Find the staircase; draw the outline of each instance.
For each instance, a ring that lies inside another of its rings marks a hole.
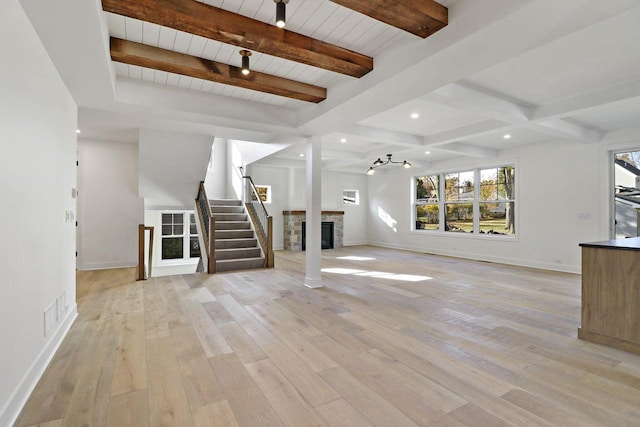
[[[215,219],[215,249],[216,271],[219,272],[235,270],[261,268],[265,268],[265,260],[243,205],[240,200],[233,200],[221,199],[209,201],[212,214]]]

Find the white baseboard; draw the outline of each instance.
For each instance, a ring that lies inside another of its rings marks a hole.
[[[368,244],[372,246],[402,250],[439,255],[472,260],[492,262],[510,265],[548,270],[576,274],[581,274],[581,267],[571,265],[531,260],[511,258],[501,257],[456,251],[438,250],[431,248],[419,248],[401,245],[393,245],[382,242],[369,242]]]
[[[348,241],[350,242],[345,242],[343,243],[344,247],[351,246],[359,246],[368,245],[368,242],[364,241]]]
[[[16,421],[28,399],[48,366],[67,333],[78,316],[76,303],[74,304],[69,311],[63,320],[55,333],[39,354],[22,379],[4,406],[0,411],[0,426],[12,426]]]
[[[107,269],[126,268],[137,267],[137,262],[132,262],[122,261],[120,262],[98,262],[84,263],[78,266],[78,270],[98,270]]]

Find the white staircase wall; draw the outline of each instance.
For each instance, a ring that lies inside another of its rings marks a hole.
[[[141,129],[139,136],[139,188],[140,196],[144,198],[145,209],[175,209],[192,210],[200,182],[205,179],[212,148],[213,140],[211,136]]]
[[[227,155],[227,147],[228,143],[226,139],[220,138],[215,138],[213,144],[211,162],[208,167],[205,180],[205,187],[207,195],[210,199],[223,199],[227,197],[227,182],[228,176]]]

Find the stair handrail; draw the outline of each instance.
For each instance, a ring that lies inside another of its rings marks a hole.
[[[243,167],[239,166],[242,178],[246,180],[249,184],[251,189],[251,196],[245,199],[245,203],[248,213],[256,231],[257,236],[265,256],[265,268],[274,268],[273,233],[273,217],[268,212],[260,196],[251,176],[245,175]],[[256,209],[256,205],[259,205],[260,209]]]
[[[198,194],[195,202],[200,222],[203,227],[201,227],[205,244],[205,251],[207,255],[207,273],[212,274],[216,272],[215,251],[215,219],[212,213],[204,184],[204,181],[201,181],[199,187]]]

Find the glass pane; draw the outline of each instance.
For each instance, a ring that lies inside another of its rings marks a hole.
[[[465,172],[445,174],[445,184],[446,200],[451,201],[474,200],[474,171],[468,171]]]
[[[191,224],[195,224],[196,222],[195,218],[195,214],[190,214],[190,222]]]
[[[432,176],[416,177],[416,201],[425,202],[432,202],[437,203],[439,199],[438,200],[439,184],[439,175],[430,175]]]
[[[162,225],[162,235],[171,235],[172,233],[172,226],[170,225]]]
[[[486,184],[482,183],[480,189],[480,200],[497,200],[498,198],[498,193],[496,184]]]
[[[493,203],[480,203],[480,219],[479,223],[480,227],[480,233],[514,235],[515,233],[515,217],[514,202],[497,202]]]
[[[176,259],[183,258],[183,239],[180,237],[176,238],[162,238],[162,259]]]
[[[515,168],[512,166],[506,166],[498,169],[499,183],[500,183],[498,189],[500,198],[511,200],[515,199]]]
[[[473,203],[457,203],[453,204],[451,203],[445,205],[446,209],[445,216],[445,231],[473,233]]]
[[[162,214],[162,224],[172,224],[172,214]]]
[[[196,258],[200,257],[200,249],[198,237],[191,237],[190,240],[190,257],[192,258]]]
[[[445,174],[445,199],[448,201],[457,201],[458,199],[459,177],[460,176],[456,173]]]
[[[183,226],[182,224],[178,224],[173,226],[173,234],[176,235],[182,235],[183,233]]]
[[[459,175],[459,191],[458,189],[459,196],[459,200],[474,200],[474,171],[469,171],[467,172],[461,172]]]
[[[194,223],[190,224],[190,234],[193,235],[197,235],[197,228],[196,224],[192,224]]]
[[[174,214],[173,216],[173,220],[174,224],[182,224],[183,222],[183,214]]]
[[[416,230],[439,230],[439,206],[435,204],[427,204],[425,205],[420,205],[416,206]]]

